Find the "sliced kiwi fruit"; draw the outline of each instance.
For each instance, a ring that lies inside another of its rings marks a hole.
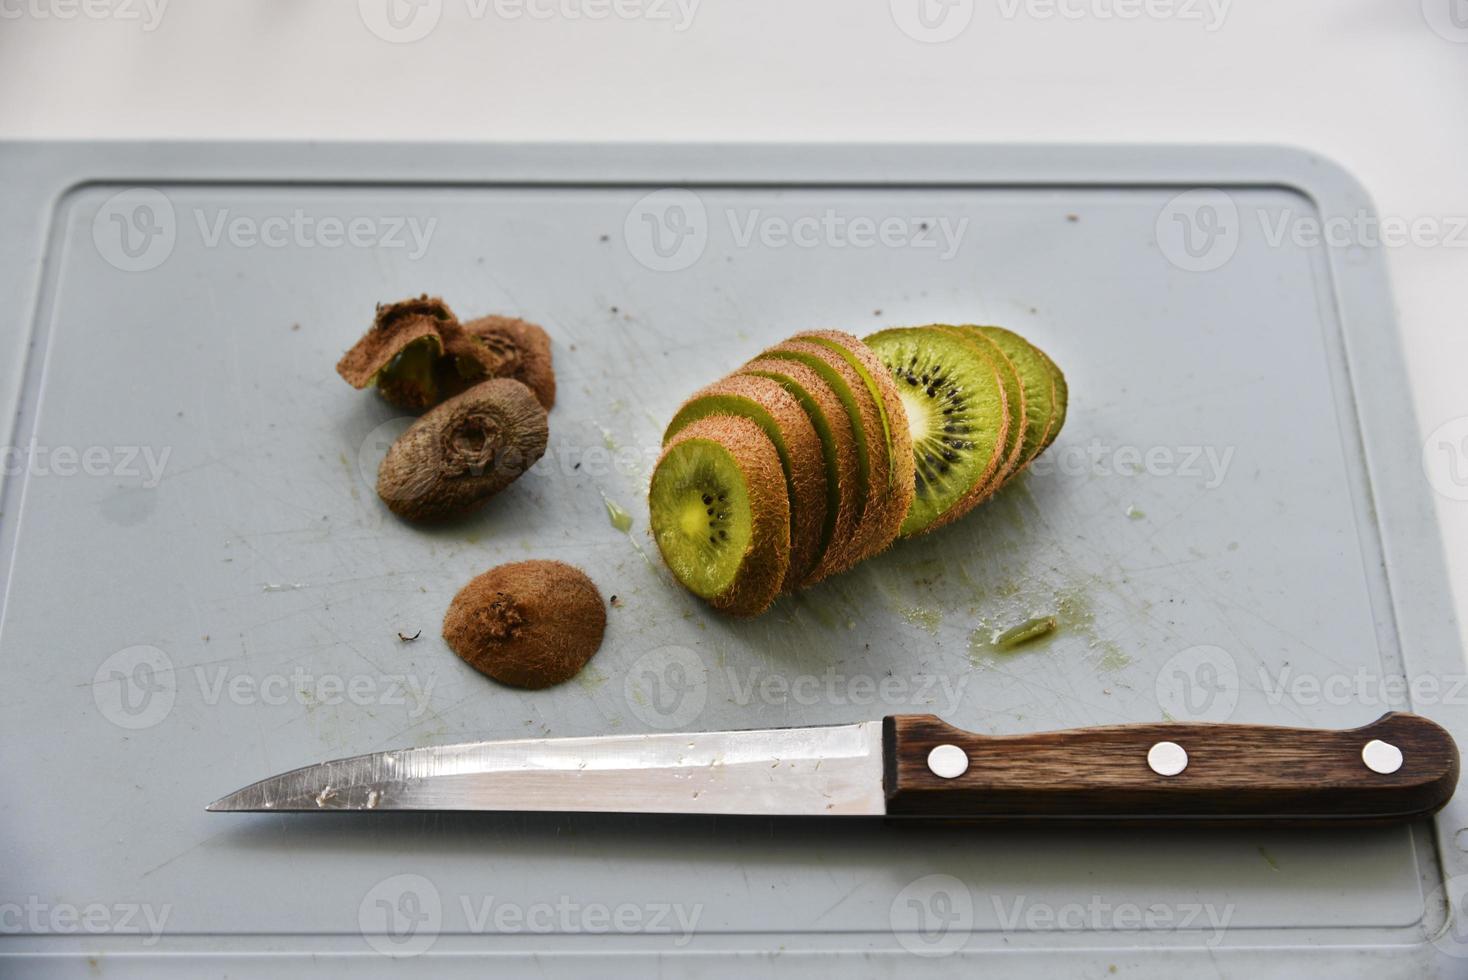
[[[768,379],[777,383],[795,398],[808,417],[820,441],[826,476],[826,511],[821,533],[820,558],[799,584],[808,586],[854,565],[860,558],[854,549],[856,527],[864,501],[857,477],[858,466],[856,441],[846,409],[837,395],[816,371],[796,361],[773,358],[757,358],[740,369],[739,374]]]
[[[894,541],[906,513],[907,504],[900,494],[889,490],[889,450],[882,432],[880,407],[860,375],[842,355],[828,346],[808,339],[792,338],[765,351],[761,357],[796,362],[815,371],[837,396],[845,409],[855,437],[857,456],[857,526],[851,546],[852,564],[880,553]]]
[[[1063,398],[1057,386],[1056,377],[1059,373],[1044,354],[1023,337],[1005,328],[986,326],[966,326],[962,329],[988,337],[1007,355],[1018,373],[1026,396],[1025,430],[1018,469],[1028,464],[1052,441],[1063,418]]]
[[[790,520],[790,558],[786,591],[794,591],[816,565],[824,551],[828,489],[823,450],[817,430],[797,400],[777,382],[768,378],[734,375],[698,391],[678,411],[664,433],[665,443],[690,423],[712,415],[731,415],[745,417],[758,425],[776,449],[786,481]]]
[[[790,505],[783,468],[776,448],[759,424],[741,416],[713,415],[694,421],[679,430],[664,449],[652,475],[649,494],[650,529],[668,567],[683,586],[718,609],[734,615],[753,616],[765,610],[776,599],[787,576],[790,560]]]
[[[579,569],[554,560],[533,560],[500,565],[472,579],[457,593],[444,618],[443,636],[454,653],[477,670],[502,683],[526,689],[540,689],[561,683],[578,674],[601,644],[606,626],[606,608],[594,583]]]
[[[993,339],[983,332],[950,326],[942,325],[940,329],[960,337],[967,342],[978,344],[998,369],[1006,397],[1008,420],[1005,444],[999,465],[989,479],[975,489],[981,501],[995,493],[1021,465],[1024,448],[1026,398],[1023,383],[1013,362]]]
[[[900,530],[906,538],[963,515],[981,499],[978,492],[998,469],[1005,453],[1009,422],[1007,397],[998,367],[985,350],[953,332],[931,327],[911,327],[883,330],[865,339],[900,387],[916,470],[915,495]]]
[[[1065,422],[1068,406],[1068,384],[1063,373],[1051,358],[1036,346],[1034,349],[1044,361],[1052,377],[1054,384],[1054,417],[1041,446],[1041,452],[1054,442]]]

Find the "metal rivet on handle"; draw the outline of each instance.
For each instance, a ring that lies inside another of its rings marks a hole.
[[[930,772],[942,778],[951,779],[962,775],[969,767],[968,755],[959,747],[951,744],[944,744],[933,748],[928,755],[927,762]]]
[[[1157,774],[1163,776],[1173,776],[1182,772],[1188,766],[1188,756],[1186,750],[1178,744],[1170,741],[1162,741],[1153,745],[1147,755],[1148,766]]]
[[[1403,763],[1403,754],[1399,748],[1384,741],[1373,739],[1364,745],[1361,755],[1364,763],[1372,771],[1379,774],[1391,774],[1399,770]]]

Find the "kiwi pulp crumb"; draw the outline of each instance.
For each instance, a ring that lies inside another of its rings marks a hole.
[[[1052,615],[1030,618],[1005,630],[992,630],[989,639],[990,644],[997,649],[1008,650],[1053,632],[1058,626],[1057,618]]]

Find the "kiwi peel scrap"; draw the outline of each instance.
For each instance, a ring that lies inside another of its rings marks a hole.
[[[955,332],[932,326],[897,328],[882,331],[865,338],[901,390],[916,471],[916,493],[900,532],[907,538],[960,517],[982,499],[982,490],[1001,466],[1008,447],[1009,412],[1007,395],[997,363],[985,348]]]
[[[476,509],[515,480],[544,455],[549,435],[545,410],[527,387],[514,379],[490,379],[438,405],[414,422],[392,445],[378,470],[377,493],[396,515],[411,522],[438,522],[460,517]]]
[[[338,373],[358,390],[374,385],[387,402],[406,411],[422,412],[490,378],[515,377],[528,383],[548,410],[554,399],[554,376],[551,369],[549,341],[541,329],[527,322],[498,317],[481,318],[481,331],[470,331],[441,300],[427,295],[377,307],[372,327],[337,363]],[[486,327],[482,321],[497,321]]]
[[[821,443],[826,475],[826,515],[821,531],[820,558],[799,585],[808,587],[831,575],[847,569],[861,560],[853,548],[860,510],[864,502],[858,487],[856,442],[845,406],[826,382],[813,370],[798,362],[773,358],[757,358],[740,369],[740,374],[774,380],[794,397],[808,417]]]
[[[1026,404],[1025,428],[1019,465],[1016,469],[1026,466],[1047,447],[1057,434],[1064,417],[1064,397],[1057,384],[1057,375],[1063,385],[1063,378],[1046,355],[1022,336],[1004,328],[990,325],[966,325],[962,329],[987,336],[1004,351],[1016,368],[1025,392]]]
[[[530,387],[547,411],[553,408],[556,396],[556,384],[549,336],[543,328],[522,319],[493,315],[489,315],[472,320],[464,324],[464,330],[470,335],[496,350],[513,350],[516,356],[515,364],[508,374]]]
[[[854,539],[851,543],[852,564],[880,553],[895,540],[911,500],[912,484],[910,475],[906,482],[907,493],[891,490],[887,476],[891,469],[887,444],[881,433],[880,413],[876,401],[858,373],[842,355],[829,346],[809,340],[793,338],[764,351],[761,357],[798,362],[816,372],[836,394],[845,409],[855,437],[857,456],[857,498],[860,502]]]
[[[784,590],[794,591],[819,561],[824,550],[828,489],[824,457],[817,431],[798,401],[777,382],[766,378],[733,375],[708,386],[698,392],[679,409],[663,435],[665,443],[693,421],[713,415],[743,416],[758,425],[776,449],[785,478],[789,507],[791,556]]]
[[[557,561],[533,560],[497,566],[469,581],[454,598],[444,619],[443,635],[450,648],[470,666],[501,683],[527,689],[539,689],[562,683],[577,674],[601,646],[606,624],[606,609],[596,585],[580,570]]]
[[[668,567],[683,586],[721,611],[738,616],[754,616],[766,610],[780,592],[790,564],[790,504],[783,471],[775,445],[756,423],[741,416],[713,415],[689,423],[666,444],[651,477],[649,500],[651,532]]]

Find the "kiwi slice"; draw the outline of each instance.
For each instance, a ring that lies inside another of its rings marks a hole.
[[[652,475],[649,495],[650,529],[667,565],[682,585],[718,609],[735,615],[753,616],[767,609],[779,593],[790,565],[790,505],[779,454],[763,429],[749,418],[715,414],[687,424],[667,443]]]
[[[987,326],[964,326],[964,330],[988,337],[1002,350],[1014,365],[1024,389],[1026,401],[1025,426],[1019,465],[1016,471],[1029,463],[1053,440],[1052,430],[1058,434],[1059,422],[1063,420],[1062,398],[1055,380],[1058,371],[1044,354],[1018,334],[1001,327]]]
[[[991,477],[977,488],[981,501],[996,492],[1021,465],[1024,448],[1026,397],[1022,381],[1013,362],[993,339],[983,332],[944,325],[938,328],[951,333],[969,342],[977,344],[998,368],[1007,403],[1008,425],[1004,448],[999,465]]]
[[[884,330],[865,339],[900,386],[916,469],[915,496],[900,530],[903,537],[911,536],[963,515],[981,499],[977,491],[995,474],[1004,455],[1009,423],[1007,398],[998,366],[982,348],[943,328],[913,327]]]
[[[734,375],[698,391],[679,409],[665,431],[664,443],[692,421],[716,414],[744,416],[759,425],[776,449],[784,472],[789,500],[791,556],[786,591],[793,591],[818,562],[824,549],[823,535],[827,505],[827,479],[819,436],[798,401],[774,380]]]
[[[1052,377],[1054,385],[1054,417],[1041,444],[1041,452],[1054,442],[1064,424],[1067,415],[1068,403],[1068,384],[1063,373],[1051,358],[1042,350],[1035,346],[1034,350],[1044,361]]]
[[[815,371],[796,361],[773,358],[758,358],[740,369],[740,374],[768,379],[777,383],[797,401],[809,419],[820,441],[825,468],[827,494],[825,520],[821,530],[820,556],[813,568],[799,584],[808,586],[854,565],[860,558],[853,550],[858,519],[864,502],[857,480],[857,449],[850,419],[839,397]]]
[[[851,546],[852,564],[881,552],[895,540],[908,505],[901,495],[889,491],[887,475],[891,470],[888,446],[882,435],[880,409],[860,375],[841,354],[830,347],[807,339],[792,338],[765,351],[761,357],[795,362],[815,371],[837,396],[846,412],[855,438],[857,457],[857,526]]]

